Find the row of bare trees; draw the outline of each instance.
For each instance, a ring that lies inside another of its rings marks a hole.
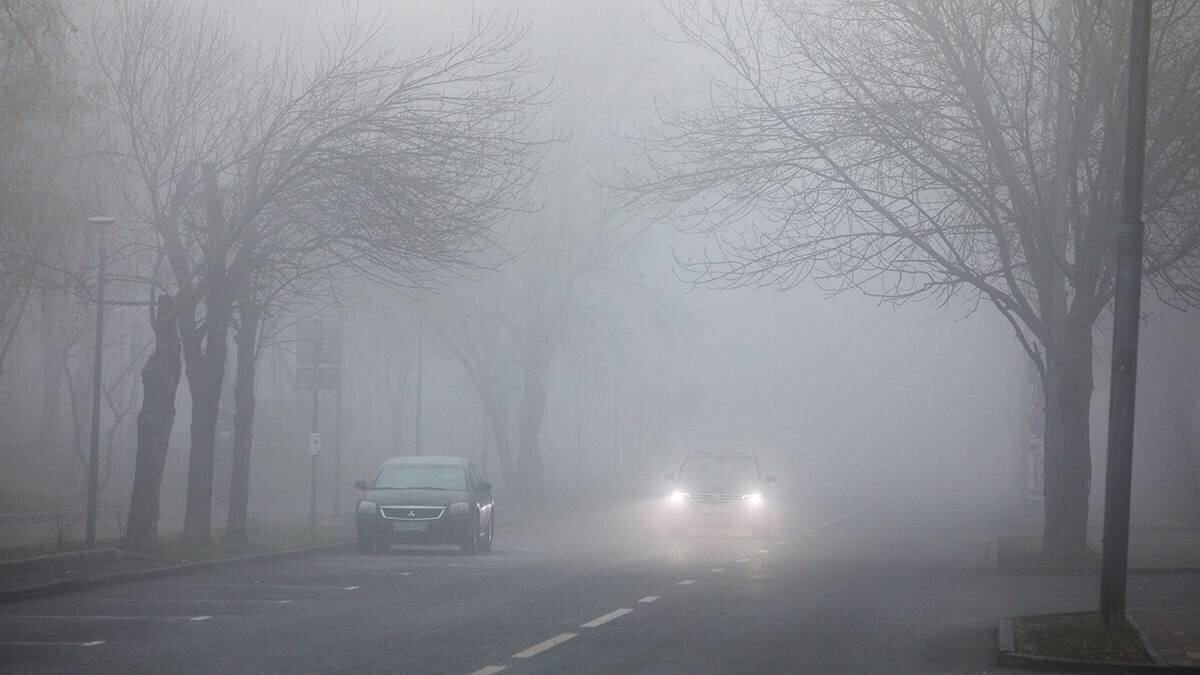
[[[266,55],[252,54],[236,42],[227,18],[149,2],[124,2],[96,37],[96,52],[110,96],[104,102],[114,170],[120,176],[133,222],[144,223],[165,272],[152,280],[160,292],[154,318],[156,349],[143,370],[144,402],[139,418],[138,459],[126,542],[135,549],[154,546],[158,494],[182,363],[191,402],[187,505],[182,537],[190,543],[207,544],[211,537],[215,432],[231,331],[235,333],[234,465],[227,543],[245,544],[249,464],[254,412],[254,371],[262,321],[298,295],[308,297],[349,271],[420,286],[473,261],[491,242],[506,215],[523,207],[525,189],[542,151],[532,123],[543,91],[526,83],[532,71],[516,50],[523,34],[518,26],[495,18],[477,22],[464,38],[440,49],[406,57],[380,43],[380,27],[349,13],[313,60],[286,46]]]
[[[270,327],[297,302],[313,307],[333,301],[342,280],[353,275],[409,287],[428,286],[480,265],[513,214],[528,211],[528,188],[546,147],[535,123],[546,96],[537,71],[520,51],[525,28],[502,17],[480,17],[462,37],[438,47],[406,54],[386,43],[383,22],[348,9],[331,19],[317,55],[289,43],[258,51],[238,40],[231,18],[209,5],[128,0],[92,7],[63,0],[3,0],[0,77],[0,198],[3,202],[0,257],[0,368],[39,288],[49,309],[57,297],[91,315],[100,231],[83,231],[84,218],[99,213],[116,216],[119,225],[104,233],[112,294],[147,305],[152,338],[143,357],[135,468],[125,540],[132,549],[156,547],[161,486],[174,423],[177,388],[185,378],[191,405],[184,540],[200,545],[211,543],[216,429],[233,344],[233,469],[225,540],[234,546],[246,543],[256,361]],[[111,366],[104,390],[114,431],[135,399],[116,388]]]
[[[683,38],[719,60],[708,104],[667,109],[656,132],[645,138],[651,166],[629,182],[644,203],[691,230],[714,235],[720,251],[689,266],[697,281],[725,286],[757,284],[788,287],[810,278],[833,292],[854,290],[895,303],[926,299],[941,303],[960,297],[968,308],[989,303],[1007,320],[1040,374],[1046,405],[1046,495],[1043,550],[1056,557],[1078,558],[1085,552],[1092,460],[1088,413],[1093,389],[1094,335],[1114,294],[1114,231],[1121,195],[1128,11],[1122,3],[931,0],[915,2],[852,1],[835,5],[767,1],[728,4],[711,0],[667,2]],[[1196,302],[1200,268],[1200,77],[1200,8],[1191,3],[1156,3],[1145,198],[1147,282],[1171,304]]]

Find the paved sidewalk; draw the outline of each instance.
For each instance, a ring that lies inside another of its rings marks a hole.
[[[1127,616],[1142,633],[1147,647],[1156,663],[1200,668],[1200,608],[1176,608],[1174,609],[1140,609],[1127,612]]]

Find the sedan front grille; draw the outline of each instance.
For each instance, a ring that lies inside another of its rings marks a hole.
[[[710,502],[729,502],[742,501],[743,497],[739,494],[719,493],[691,493],[691,499],[695,501]]]
[[[441,507],[417,506],[382,506],[380,510],[383,518],[399,520],[431,520],[440,518],[445,509]]]

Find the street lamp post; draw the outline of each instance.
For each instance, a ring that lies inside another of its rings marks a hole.
[[[86,547],[90,548],[95,547],[97,513],[100,413],[103,337],[105,268],[105,256],[103,238],[103,226],[115,223],[114,217],[97,216],[86,219],[90,223],[97,226],[99,245],[98,277],[96,295],[96,320],[94,350],[94,367],[93,372],[91,434],[87,484],[86,531]]]

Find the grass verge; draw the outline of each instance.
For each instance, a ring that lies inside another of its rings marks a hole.
[[[1014,620],[1014,638],[1017,652],[1040,656],[1080,660],[1088,660],[1121,663],[1152,663],[1142,644],[1138,631],[1125,620],[1111,630],[1106,630],[1098,611],[1088,613],[1058,614],[1022,617]]]

